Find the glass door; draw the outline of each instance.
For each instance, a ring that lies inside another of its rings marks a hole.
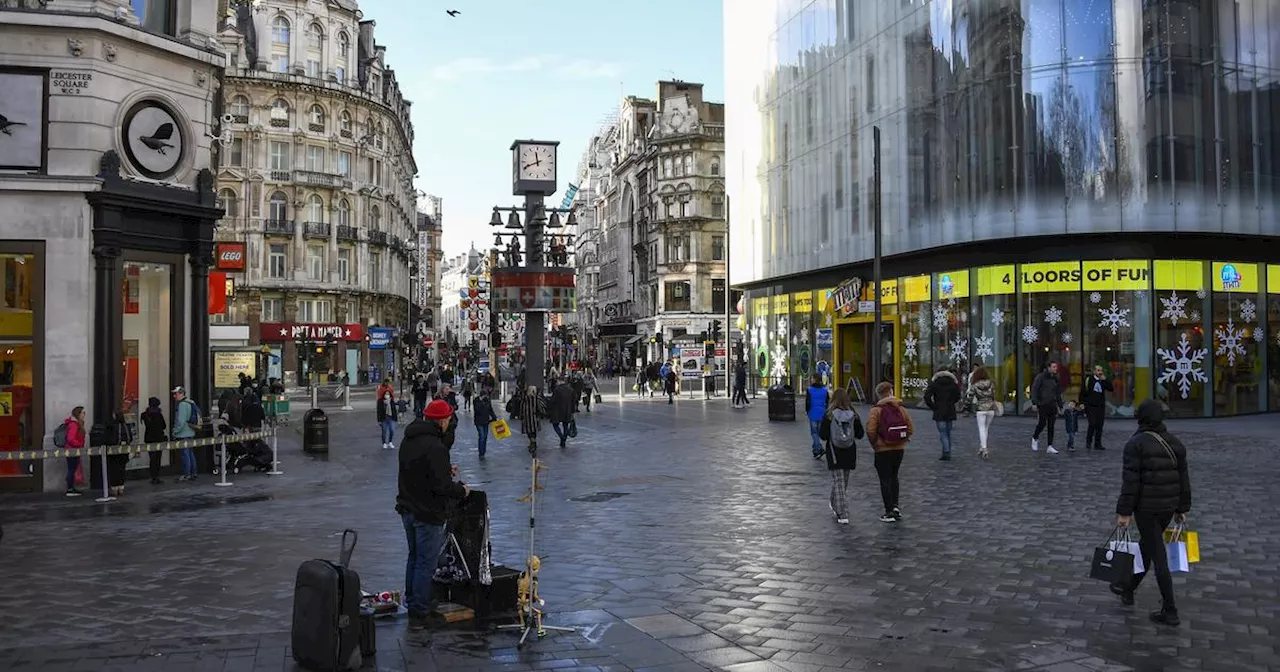
[[[39,279],[35,254],[9,253],[0,248],[0,451],[43,449],[45,431],[36,398],[40,387],[36,381],[40,373],[34,363],[40,361],[36,351],[41,344],[35,336],[37,311],[41,309],[35,289]],[[42,461],[0,461],[0,492],[39,492],[42,487]]]
[[[170,403],[172,384],[171,367],[173,340],[173,281],[174,269],[172,264],[127,259],[124,263],[123,296],[123,377],[123,384],[117,408],[131,427],[136,443],[145,440],[144,428],[140,421],[140,415],[148,406],[151,399],[158,400],[168,426],[172,427]],[[129,471],[144,470],[149,467],[149,455],[141,454],[131,458],[126,466]],[[161,453],[162,465],[168,465],[170,454],[166,451]]]

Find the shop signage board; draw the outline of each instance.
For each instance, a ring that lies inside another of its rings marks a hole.
[[[1204,263],[1200,261],[1170,260],[1156,260],[1153,264],[1155,290],[1199,291],[1205,289]]]
[[[976,271],[977,276],[978,292],[979,296],[992,296],[1014,294],[1016,290],[1016,269],[1014,265],[1001,265],[981,268]]]
[[[792,298],[793,311],[797,314],[803,314],[812,312],[813,304],[813,292],[799,292],[794,294]]]
[[[931,276],[927,275],[904,278],[901,280],[902,290],[906,303],[917,303],[930,301],[931,297]]]
[[[790,312],[790,295],[786,294],[774,295],[772,299],[773,315],[782,315]]]
[[[937,293],[940,300],[966,298],[970,296],[970,274],[968,270],[957,270],[937,274]]]
[[[333,341],[362,342],[364,337],[364,328],[359,324],[276,323],[260,323],[260,342],[308,341]]]
[[[395,332],[393,328],[371,328],[368,330],[369,338],[369,348],[375,350],[387,349],[390,345]]]
[[[882,305],[895,304],[898,302],[899,290],[899,281],[895,279],[886,279],[882,281],[880,291]],[[871,301],[875,301],[874,290],[875,283],[864,283],[864,287],[860,294],[862,300]]]
[[[829,348],[833,347],[833,329],[825,328],[816,330],[816,344],[818,348]]]
[[[1147,290],[1151,288],[1151,276],[1148,260],[1109,260],[1107,261],[1087,261],[1082,264],[1082,283],[1084,291],[1130,291]]]
[[[1271,265],[1267,267],[1267,292],[1273,294],[1280,294],[1280,265]]]
[[[678,353],[681,378],[700,378],[702,374],[703,361],[705,353],[702,345],[695,345],[691,346],[679,346]]]
[[[576,312],[577,308],[575,275],[573,269],[541,269],[509,268],[493,272],[491,303],[494,310],[511,313],[532,312],[551,312],[555,313]]]
[[[219,389],[239,388],[239,374],[244,374],[251,377],[256,377],[257,353],[250,351],[216,351],[212,352],[213,362],[214,388]]]
[[[1258,292],[1258,264],[1254,263],[1226,262],[1212,262],[1212,274],[1213,290],[1219,292],[1231,292],[1254,293]]]
[[[215,247],[215,269],[222,271],[244,271],[246,267],[246,250],[245,243],[231,242],[229,243],[218,243]]]
[[[1021,292],[1026,293],[1069,292],[1077,292],[1081,290],[1082,272],[1080,262],[1056,262],[1021,265],[1020,271]]]

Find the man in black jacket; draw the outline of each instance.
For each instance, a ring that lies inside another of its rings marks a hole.
[[[960,388],[955,375],[950,371],[942,369],[933,377],[924,394],[923,401],[933,412],[933,418],[939,432],[942,449],[940,460],[948,462],[951,458],[952,447],[951,436],[953,426],[957,416],[956,408],[961,398]]]
[[[1038,411],[1039,419],[1033,434],[1031,445],[1033,452],[1039,451],[1039,437],[1046,427],[1048,444],[1046,450],[1049,455],[1059,453],[1053,446],[1056,419],[1062,404],[1062,400],[1058,374],[1058,362],[1050,362],[1047,367],[1036,376],[1031,385],[1030,396],[1033,408]]]
[[[1081,387],[1079,401],[1084,407],[1088,423],[1085,445],[1086,449],[1105,450],[1101,443],[1102,432],[1106,414],[1106,393],[1113,391],[1113,383],[1105,375],[1102,365],[1095,365],[1091,376],[1087,376]]]
[[[470,493],[469,488],[461,482],[455,482],[456,468],[451,465],[447,435],[453,415],[453,409],[443,400],[434,400],[426,406],[424,419],[415,421],[406,430],[399,454],[398,487],[396,510],[402,517],[408,543],[408,559],[405,584],[405,600],[409,613],[409,630],[420,631],[427,627],[431,606],[432,581],[440,554],[446,539],[446,524],[449,511]]]
[[[562,449],[566,447],[570,432],[570,428],[574,421],[575,403],[578,396],[571,383],[562,379],[552,391],[550,403],[547,408],[547,415],[553,429],[559,438],[559,444]]]
[[[1147,570],[1154,568],[1162,600],[1162,608],[1150,614],[1151,621],[1173,626],[1180,623],[1173,595],[1172,582],[1163,534],[1171,521],[1184,522],[1191,507],[1191,490],[1185,448],[1179,440],[1168,432],[1163,422],[1163,411],[1159,401],[1150,399],[1143,402],[1137,410],[1138,430],[1124,447],[1122,485],[1116,508],[1118,527],[1127,527],[1135,521],[1139,533],[1142,558]],[[1134,575],[1130,585],[1111,585],[1111,591],[1120,596],[1124,605],[1133,605],[1133,593],[1145,576],[1144,572]]]
[[[413,416],[416,419],[421,417],[429,400],[433,393],[425,377],[422,373],[418,373],[414,378],[411,389],[414,403]]]

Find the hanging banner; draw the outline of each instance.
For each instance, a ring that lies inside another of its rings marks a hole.
[[[968,270],[949,271],[937,275],[938,298],[942,300],[961,298],[969,298],[969,289],[970,275]]]
[[[1014,265],[1001,265],[976,269],[979,296],[993,296],[1015,294],[1016,269]]]
[[[899,289],[899,283],[897,279],[891,279],[882,281],[881,296],[881,300],[883,305],[894,304],[898,303]],[[874,302],[875,283],[864,283],[864,288],[861,294],[861,300]]]
[[[1081,275],[1080,262],[1051,262],[1036,264],[1025,264],[1020,267],[1020,276],[1021,288],[1024,293],[1068,292],[1078,292],[1081,288]]]
[[[1130,291],[1149,290],[1151,286],[1151,277],[1146,260],[1112,260],[1108,261],[1083,261],[1083,291]]]
[[[1258,264],[1254,263],[1222,262],[1213,262],[1213,290],[1220,292],[1233,292],[1256,293],[1258,288]]]
[[[793,312],[797,314],[806,314],[812,312],[813,302],[813,292],[799,292],[794,294],[792,298]]]
[[[1199,291],[1205,289],[1204,274],[1204,263],[1200,261],[1156,260],[1153,264],[1154,286],[1158,290]]]

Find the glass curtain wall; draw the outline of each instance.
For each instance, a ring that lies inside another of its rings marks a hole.
[[[1156,317],[1156,356],[1159,372],[1156,379],[1156,397],[1170,417],[1203,417],[1212,415],[1213,411],[1207,391],[1211,363],[1203,317],[1209,314],[1208,290],[1206,280],[1206,265],[1201,261],[1157,260],[1152,263],[1157,309]]]
[[[935,367],[945,364],[945,351],[939,351],[933,345],[935,331],[942,332],[944,328],[935,328],[934,310],[930,300],[931,276],[917,276],[903,279],[897,282],[900,313],[900,329],[902,382],[899,394],[904,401],[914,404],[921,402],[928,383],[935,371]]]

